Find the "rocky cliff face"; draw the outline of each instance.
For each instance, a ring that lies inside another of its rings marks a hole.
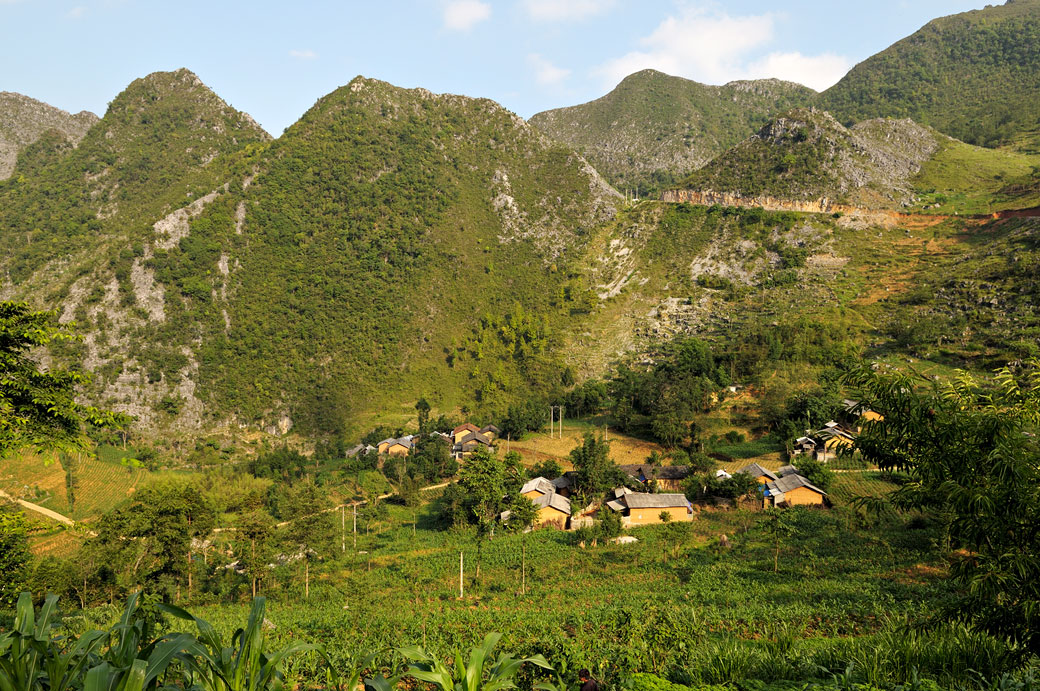
[[[54,130],[58,132],[74,146],[80,142],[89,130],[99,119],[92,113],[84,111],[74,115],[37,100],[13,92],[0,92],[0,180],[8,178],[14,170],[19,153],[35,142],[47,131]]]
[[[847,129],[826,112],[810,109],[795,109],[775,118],[756,134],[720,156],[685,180],[682,187],[705,193],[731,195],[735,198],[763,197],[804,206],[806,210],[837,209],[842,205],[852,207],[889,208],[907,205],[914,196],[913,179],[939,147],[939,135],[909,120],[871,120]]]

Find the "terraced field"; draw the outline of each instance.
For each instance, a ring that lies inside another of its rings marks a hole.
[[[110,509],[131,495],[148,471],[124,466],[117,462],[106,462],[87,454],[80,454],[77,486],[74,505],[70,510],[66,489],[65,471],[56,458],[27,453],[20,453],[4,459],[0,468],[0,487],[14,497],[27,500],[63,514],[75,520],[89,520]]]

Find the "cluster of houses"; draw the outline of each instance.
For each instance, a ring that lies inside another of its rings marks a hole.
[[[431,438],[441,437],[450,444],[452,456],[457,460],[463,459],[481,447],[491,448],[500,434],[500,429],[493,425],[478,427],[471,423],[463,423],[449,433],[437,431],[428,433]],[[411,454],[420,440],[419,435],[407,435],[399,438],[389,438],[379,441],[375,446],[359,444],[348,451],[346,456],[351,457],[364,453],[376,453],[381,456],[402,457]]]
[[[884,419],[882,415],[868,408],[864,408],[859,401],[844,399],[846,421],[841,422],[832,420],[827,422],[823,427],[815,431],[807,430],[806,435],[795,440],[791,453],[793,456],[806,455],[821,461],[825,461],[835,458],[841,451],[852,447],[863,424]]]
[[[623,527],[631,527],[677,521],[693,521],[693,505],[682,492],[677,492],[690,473],[688,466],[621,465],[621,469],[638,485],[649,487],[656,482],[656,489],[672,490],[664,492],[637,492],[625,487],[618,487],[611,492],[611,497],[601,504],[621,515]],[[531,478],[520,490],[521,495],[533,502],[538,510],[534,523],[536,527],[574,528],[587,523],[600,505],[597,501],[575,514],[570,499],[575,473],[569,472],[553,480],[542,477]],[[826,492],[812,484],[791,465],[783,466],[775,473],[754,462],[735,472],[749,474],[759,482],[762,507],[793,506],[822,506],[825,502]],[[720,477],[731,477],[730,473],[720,469],[716,474]],[[508,520],[510,512],[506,511],[500,517],[503,521]]]

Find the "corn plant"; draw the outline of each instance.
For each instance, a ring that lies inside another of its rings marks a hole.
[[[501,638],[501,634],[492,633],[485,638],[482,644],[471,650],[468,665],[464,662],[461,652],[456,651],[453,665],[449,667],[439,658],[416,646],[401,648],[400,652],[409,662],[406,675],[433,684],[442,691],[497,691],[515,688],[514,678],[526,662],[550,671],[554,671],[542,655],[517,660],[508,654],[501,654],[491,663],[491,653]],[[556,687],[550,684],[538,683],[533,688],[556,691]]]
[[[190,649],[194,644],[194,638],[187,634],[176,634],[154,640],[143,620],[136,616],[139,594],[132,595],[118,624],[108,632],[91,630],[74,639],[52,636],[51,631],[58,623],[57,595],[48,596],[37,617],[29,593],[22,593],[18,600],[14,629],[0,638],[0,691],[66,691],[83,685],[84,691],[139,691],[156,686],[158,679],[181,651]]]
[[[198,643],[177,655],[185,671],[187,686],[208,691],[263,691],[282,687],[283,677],[277,668],[287,656],[313,650],[324,653],[320,646],[312,644],[294,644],[270,655],[264,652],[265,637],[263,630],[265,598],[259,597],[254,600],[246,626],[235,631],[227,645],[223,642],[212,625],[180,608],[169,605],[156,605],[160,610],[176,617],[194,622],[198,631]]]

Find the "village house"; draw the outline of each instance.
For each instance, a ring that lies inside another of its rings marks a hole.
[[[804,477],[796,473],[784,475],[776,481],[771,482],[766,485],[764,496],[764,506],[788,506],[811,505],[820,506],[824,505],[824,499],[826,492],[813,485]]]
[[[659,466],[648,464],[631,464],[629,465],[619,465],[620,469],[635,481],[642,485],[647,486],[656,481],[656,487],[658,491],[664,490],[674,492],[682,492],[685,479],[690,475],[689,466]]]
[[[859,401],[848,399],[843,400],[845,408],[845,414],[844,418],[855,428],[857,433],[861,431],[863,424],[883,420],[884,418],[881,414],[865,406]]]
[[[693,507],[685,495],[676,493],[657,494],[637,493],[625,488],[614,489],[615,499],[606,502],[607,507],[622,514],[622,524],[626,527],[657,524],[663,523],[662,515],[668,515],[671,521],[692,521]]]
[[[537,477],[524,484],[520,491],[520,495],[531,501],[538,509],[536,518],[533,523],[533,527],[555,527],[566,530],[572,511],[569,499],[557,493],[553,482],[543,477]],[[508,521],[511,511],[505,511],[500,514],[500,518],[503,522]]]
[[[761,484],[765,484],[771,481],[777,480],[778,476],[774,473],[766,469],[757,463],[753,463],[739,469],[737,472],[748,474],[755,478]]]
[[[855,433],[842,424],[832,420],[816,433],[821,443],[816,449],[816,459],[824,461],[834,458],[841,452],[852,448],[855,442]]]
[[[483,447],[490,448],[499,433],[499,429],[493,425],[488,425],[483,428],[479,428],[471,423],[464,423],[453,430],[450,437],[453,443],[452,452],[454,459],[460,460],[474,452],[478,448]]]

